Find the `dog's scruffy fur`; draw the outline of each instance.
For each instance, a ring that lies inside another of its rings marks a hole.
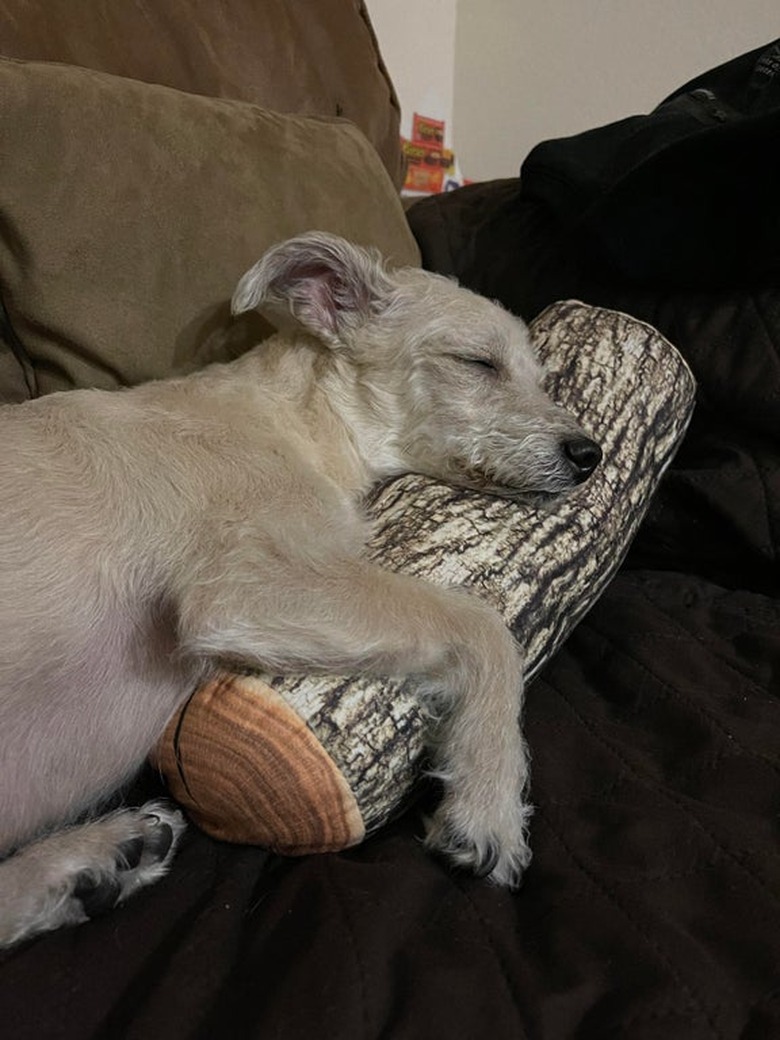
[[[529,859],[526,751],[518,724],[523,677],[516,644],[498,614],[474,596],[382,570],[362,555],[368,532],[360,501],[375,482],[407,470],[517,499],[548,500],[584,481],[599,461],[600,450],[543,391],[524,325],[502,309],[442,278],[412,268],[389,272],[374,253],[315,231],[274,247],[242,278],[232,302],[235,313],[259,307],[280,331],[240,359],[185,377],[118,392],[74,391],[0,409],[0,856],[0,946],[91,916],[164,873],[184,824],[179,812],[162,802],[94,818],[95,809],[137,771],[176,709],[199,682],[225,663],[255,666],[273,673],[322,672],[414,676],[438,715],[434,744],[444,795],[427,833],[430,847],[500,884],[515,885]]]

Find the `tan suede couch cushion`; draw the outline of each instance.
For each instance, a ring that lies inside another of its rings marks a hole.
[[[310,228],[325,229],[379,249],[398,264],[417,264],[419,256],[392,183],[373,148],[355,127],[344,121],[279,115],[247,103],[212,99],[70,66],[2,60],[0,64],[0,136],[5,148],[0,173],[0,284],[10,323],[32,366],[37,394],[79,386],[112,387],[189,371],[211,360],[233,357],[255,343],[263,330],[256,320],[232,323],[227,303],[239,277],[271,243]]]
[[[356,124],[374,145],[397,186],[403,181],[399,132],[400,112],[397,98],[381,57],[364,2],[357,0],[153,0],[0,0],[0,55],[15,58],[65,62],[195,93],[256,103],[281,112],[346,117]]]

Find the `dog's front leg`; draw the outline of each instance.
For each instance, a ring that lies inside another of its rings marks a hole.
[[[427,708],[435,722],[432,739],[436,770],[444,785],[444,797],[428,829],[428,844],[457,863],[502,884],[515,885],[528,862],[527,825],[531,810],[524,798],[528,776],[526,751],[519,724],[522,690],[522,670],[517,646],[499,614],[474,596],[382,570],[368,563],[349,559],[325,573],[321,570],[286,574],[283,590],[253,589],[244,582],[237,586],[208,577],[189,588],[181,603],[181,636],[184,649],[202,658],[248,663],[281,674],[303,672],[388,675],[417,678]]]

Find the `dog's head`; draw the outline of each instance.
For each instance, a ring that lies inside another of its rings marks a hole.
[[[413,268],[388,271],[378,254],[323,232],[310,232],[272,247],[242,278],[233,297],[233,313],[258,308],[283,331],[305,332],[330,352],[342,380],[341,407],[358,430],[370,428],[374,445],[378,434],[386,440],[384,477],[403,471],[419,472],[458,485],[511,497],[545,500],[567,491],[586,480],[601,461],[601,450],[568,412],[556,405],[542,388],[543,372],[531,348],[525,324],[500,306],[457,285],[454,281]]]

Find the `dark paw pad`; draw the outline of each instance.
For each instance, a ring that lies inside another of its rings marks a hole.
[[[140,863],[145,844],[144,838],[139,836],[123,842],[118,846],[117,851],[116,859],[118,867],[122,870],[130,871],[135,869]]]
[[[160,862],[164,861],[170,850],[174,840],[174,830],[167,824],[159,822],[159,818],[150,815],[147,819],[154,819],[158,821],[154,829],[147,833],[144,845],[145,852],[156,861]]]
[[[89,919],[102,915],[112,909],[117,903],[121,894],[121,886],[119,881],[110,875],[97,878],[93,874],[85,873],[77,878],[73,894],[81,903],[85,913]]]

